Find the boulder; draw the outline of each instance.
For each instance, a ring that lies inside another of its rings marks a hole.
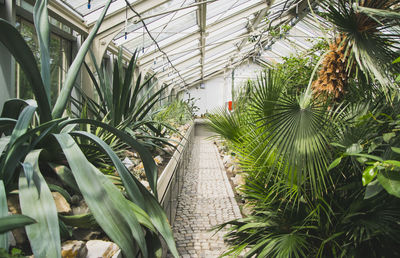
[[[137,166],[136,165],[134,169],[136,170],[140,170],[144,169],[144,167],[143,162],[140,162]]]
[[[72,212],[70,211],[72,211],[70,206],[66,199],[58,192],[52,192],[52,195],[54,199],[56,205],[57,211],[58,213],[62,213],[67,214]]]
[[[143,186],[144,186],[148,189],[150,189],[150,185],[149,185],[148,181],[144,180],[139,181],[141,182]]]
[[[79,203],[80,204],[74,207],[72,207],[72,211],[73,215],[77,215],[89,213],[90,211],[85,201],[85,200],[82,199]]]
[[[230,156],[229,155],[225,155],[223,158],[223,163],[226,167],[227,165],[232,163],[232,160]]]
[[[240,174],[236,174],[235,177],[232,177],[232,180],[235,185],[241,185],[245,184],[245,180],[244,179]]]
[[[12,214],[21,214],[21,209],[19,203],[19,199],[18,195],[14,194],[12,194],[7,197],[7,202],[9,210]]]
[[[157,165],[160,165],[163,161],[164,159],[159,155],[155,157],[154,160]]]
[[[87,253],[86,258],[92,258],[107,257],[118,258],[122,258],[122,254],[119,247],[114,243],[100,240],[91,240],[86,243]]]
[[[87,256],[88,250],[87,250],[85,242],[76,240],[70,240],[63,243],[62,244],[61,250],[61,254],[63,258],[84,258]]]
[[[133,166],[134,166],[134,163],[127,157],[125,157],[125,158],[122,162],[128,169]]]

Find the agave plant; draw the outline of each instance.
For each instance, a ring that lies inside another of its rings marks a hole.
[[[49,28],[47,8],[47,0],[35,2],[34,11],[35,26],[38,35],[42,64],[40,73],[32,53],[22,37],[13,25],[4,20],[0,19],[1,36],[0,41],[10,51],[25,73],[32,87],[36,100],[9,100],[4,105],[1,118],[0,159],[0,178],[4,183],[4,188],[1,192],[1,213],[3,217],[7,208],[4,197],[17,188],[22,212],[30,217],[5,217],[1,219],[3,230],[9,220],[18,226],[24,225],[29,239],[33,254],[38,257],[61,257],[60,228],[78,218],[66,216],[63,221],[59,220],[55,204],[50,189],[56,189],[65,195],[74,193],[82,195],[91,211],[80,219],[94,218],[96,222],[113,241],[118,244],[125,256],[134,257],[139,253],[144,257],[159,257],[161,248],[159,234],[163,237],[173,255],[178,256],[170,227],[165,214],[157,200],[157,169],[150,153],[144,146],[125,132],[103,122],[90,119],[74,119],[62,118],[75,80],[91,43],[111,3],[107,2],[99,19],[80,49],[67,74],[60,95],[52,108],[50,102],[50,83],[49,52]],[[78,124],[85,124],[108,131],[139,153],[144,165],[147,177],[153,193],[149,192],[136,178],[132,176],[117,156],[106,143],[94,134],[76,130]],[[100,151],[107,155],[120,176],[128,199],[109,179],[87,160],[82,150],[85,146],[79,146],[83,139],[89,141]],[[48,177],[57,177],[67,189],[54,187],[46,181]],[[1,248],[8,248],[5,235],[1,235]]]
[[[81,119],[90,117],[99,121],[107,121],[107,123],[131,135],[145,145],[152,148],[161,148],[166,145],[174,147],[163,134],[163,129],[168,128],[173,131],[177,131],[164,122],[153,119],[154,115],[158,112],[155,108],[158,104],[161,98],[163,92],[169,85],[164,86],[156,90],[156,85],[153,81],[154,76],[150,76],[144,80],[142,73],[135,75],[135,71],[138,54],[136,51],[132,56],[126,69],[123,68],[122,48],[120,49],[117,60],[114,62],[113,77],[110,79],[104,67],[99,67],[93,54],[89,52],[93,62],[97,76],[90,70],[89,65],[85,63],[85,66],[95,87],[99,102],[91,98],[79,88],[77,88],[83,101],[73,98],[72,102],[78,110],[85,110],[80,115]],[[106,142],[111,143],[114,138],[112,134],[106,133],[101,130],[96,133],[102,137]],[[115,150],[123,148],[123,144],[114,141],[113,144]],[[80,117],[79,113],[74,115]]]

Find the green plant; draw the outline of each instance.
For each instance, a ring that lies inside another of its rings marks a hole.
[[[172,126],[177,125],[181,125],[185,124],[189,122],[193,119],[193,115],[190,107],[188,103],[188,102],[181,100],[175,100],[171,102],[168,102],[162,107],[160,109],[154,116],[155,121],[163,122]]]
[[[387,92],[397,87],[393,82],[393,75],[399,72],[400,66],[390,64],[398,56],[396,43],[399,39],[399,33],[397,33],[398,17],[389,15],[383,15],[391,12],[395,13],[399,11],[399,1],[386,0],[380,1],[368,1],[340,0],[338,1],[321,1],[320,4],[327,12],[320,14],[328,19],[337,30],[338,34],[330,45],[330,50],[323,63],[322,71],[314,87],[315,92],[319,93],[334,94],[336,98],[340,98],[348,89],[347,82],[349,78],[353,78],[358,76],[368,78],[370,87],[376,82]],[[376,15],[372,15],[365,10],[374,10]]]
[[[219,229],[228,226],[228,233],[224,236],[231,246],[225,253],[226,256],[267,257],[386,257],[400,255],[395,249],[399,242],[397,235],[400,229],[396,221],[400,218],[399,199],[378,188],[375,183],[366,189],[361,182],[364,165],[381,165],[388,160],[391,165],[385,169],[393,169],[395,153],[391,147],[397,147],[397,124],[395,118],[398,114],[397,101],[389,105],[383,102],[384,92],[352,98],[346,97],[349,101],[336,106],[318,103],[310,93],[310,85],[300,96],[294,96],[295,92],[287,90],[286,76],[279,77],[279,71],[267,71],[254,83],[250,83],[244,92],[243,101],[239,101],[239,107],[231,113],[227,112],[214,114],[209,117],[212,129],[226,139],[238,155],[241,167],[247,175],[246,182],[239,190],[252,212],[249,216],[220,225]],[[385,158],[377,157],[383,162],[377,164],[373,154],[385,155]],[[343,156],[340,162],[331,160],[339,154]],[[233,116],[242,118],[240,124],[230,118]],[[373,145],[370,153],[361,153],[369,149]],[[231,137],[232,132],[241,136]],[[392,173],[398,173],[396,167]],[[343,147],[346,151],[343,155]]]
[[[152,119],[159,112],[155,110],[167,85],[155,90],[156,84],[153,83],[153,76],[149,76],[146,80],[142,80],[142,73],[135,75],[135,71],[137,59],[137,52],[134,53],[126,69],[123,68],[122,49],[120,49],[118,59],[114,62],[113,77],[110,79],[104,67],[98,67],[97,63],[92,53],[90,53],[93,61],[97,76],[91,71],[85,62],[85,66],[95,87],[97,95],[99,99],[99,103],[88,96],[81,90],[77,88],[81,95],[82,101],[75,99],[72,102],[78,110],[85,110],[80,115],[81,118],[90,118],[110,124],[127,133],[138,140],[147,147],[152,148],[161,148],[166,145],[174,147],[164,136],[163,131],[167,128],[174,130],[161,120]],[[121,142],[116,139],[113,135],[102,130],[92,132],[98,135],[113,147],[114,150],[118,151],[127,147]],[[99,157],[99,153],[93,153],[93,156]]]
[[[34,18],[36,30],[38,34],[42,64],[40,73],[31,51],[17,30],[7,21],[0,19],[1,36],[0,40],[21,66],[30,82],[37,101],[12,99],[5,103],[1,117],[1,134],[0,179],[4,182],[5,192],[0,196],[4,197],[17,188],[22,212],[37,222],[25,227],[33,253],[36,257],[61,257],[60,226],[65,225],[58,217],[54,201],[50,189],[55,189],[47,181],[48,177],[58,178],[66,188],[65,193],[81,194],[90,208],[91,214],[99,225],[110,238],[118,244],[125,256],[134,257],[139,251],[143,257],[155,257],[160,255],[160,241],[158,234],[162,235],[174,256],[178,256],[170,227],[165,214],[157,200],[157,169],[150,153],[138,141],[119,129],[99,121],[88,119],[74,119],[62,118],[75,80],[87,51],[111,3],[108,1],[99,19],[79,51],[68,72],[61,93],[51,111],[49,73],[48,58],[49,27],[47,11],[47,1],[36,1],[34,9]],[[137,180],[133,177],[117,156],[106,143],[93,134],[76,130],[76,126],[82,124],[103,129],[110,132],[140,154],[153,195]],[[120,175],[128,200],[124,195],[109,179],[87,160],[82,151],[86,146],[81,143],[83,139],[90,141],[97,150],[106,154]],[[0,210],[6,210],[6,204],[2,200]],[[8,248],[8,244],[2,241],[2,248]],[[2,219],[2,227],[8,220]],[[31,219],[23,223],[32,223]]]

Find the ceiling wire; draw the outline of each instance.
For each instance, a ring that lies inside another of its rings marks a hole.
[[[164,54],[168,62],[171,66],[177,73],[180,78],[184,84],[184,86],[186,85],[186,81],[184,79],[181,75],[178,69],[175,67],[166,53],[166,52],[161,49],[158,43],[151,34],[146,24],[139,13],[135,11],[131,5],[128,1],[129,0],[125,0],[126,3],[130,10],[135,13],[136,17],[137,15],[138,17],[142,23],[147,33],[151,39],[155,44],[159,51],[163,54]]]

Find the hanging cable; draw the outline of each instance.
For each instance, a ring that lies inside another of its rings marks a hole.
[[[183,77],[181,75],[177,68],[175,67],[166,53],[166,52],[161,49],[158,43],[151,34],[144,21],[139,13],[135,11],[131,5],[128,1],[129,0],[125,0],[126,3],[130,10],[135,13],[136,17],[137,15],[138,17],[142,23],[143,26],[150,38],[154,43],[160,52],[165,55],[167,60],[170,64],[172,68],[176,71],[178,75],[184,84],[185,85],[187,84]]]

